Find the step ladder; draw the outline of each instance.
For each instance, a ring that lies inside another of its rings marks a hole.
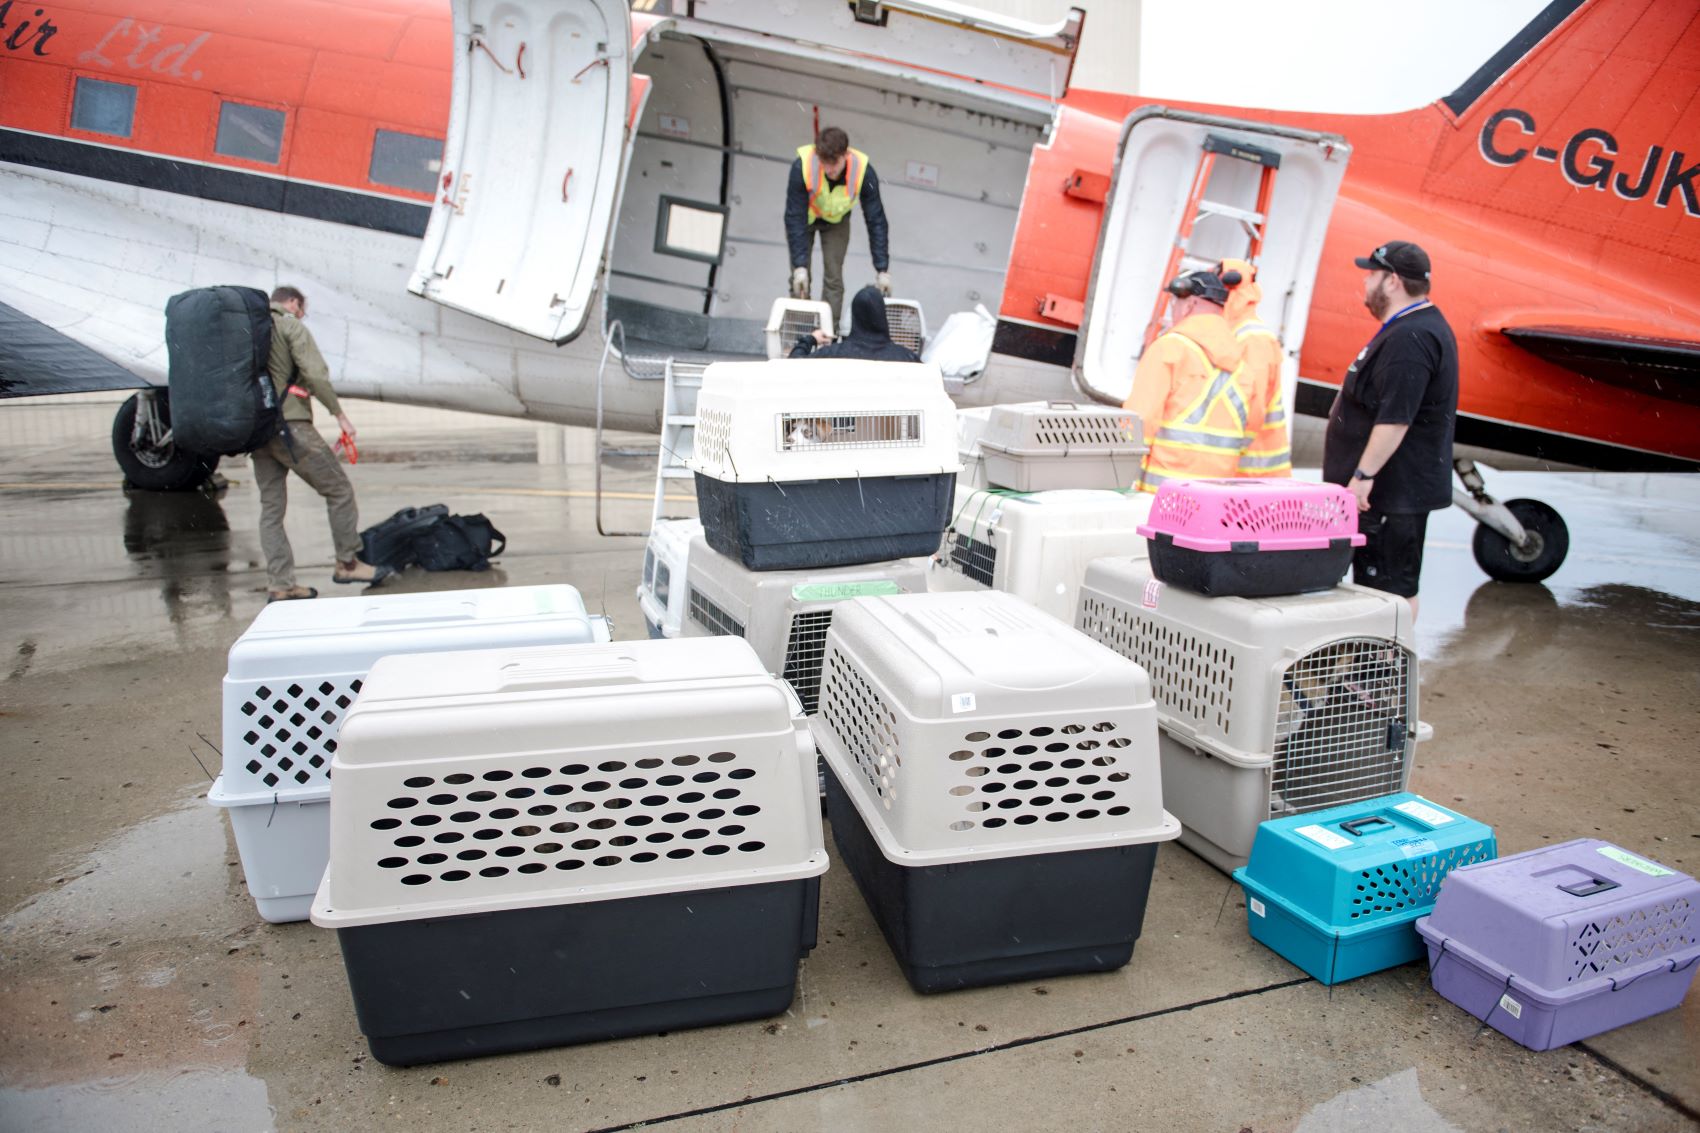
[[[1196,223],[1208,217],[1221,217],[1238,222],[1247,239],[1247,251],[1243,258],[1255,268],[1259,261],[1266,234],[1266,223],[1280,161],[1279,153],[1212,133],[1205,138],[1200,159],[1182,215],[1181,223],[1160,283],[1160,287],[1144,337],[1144,345],[1149,346],[1161,333],[1163,319],[1173,298],[1166,290],[1166,284],[1182,271],[1212,269],[1219,260],[1198,258],[1190,253]],[[1259,181],[1254,208],[1248,209],[1204,198],[1219,157],[1251,163],[1259,167]]]
[[[613,450],[604,443],[604,379],[617,339],[620,347],[621,370],[635,380],[655,380],[654,373],[635,373],[627,366],[623,325],[616,319],[609,326],[597,375],[595,423],[595,514],[597,533],[606,536],[644,536],[664,514],[669,484],[695,481],[685,464],[694,450],[694,430],[696,423],[696,399],[708,361],[667,356],[662,364],[663,402],[660,443],[657,452],[657,469],[651,509],[650,528],[640,531],[611,530],[605,523],[603,513],[604,496],[603,469],[606,458]]]

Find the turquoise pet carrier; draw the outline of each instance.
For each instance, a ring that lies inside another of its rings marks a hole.
[[[1232,873],[1245,892],[1250,935],[1324,984],[1333,984],[1418,959],[1426,953],[1413,922],[1430,912],[1443,880],[1455,868],[1496,858],[1496,843],[1492,828],[1409,792],[1264,822],[1258,827],[1248,865]]]

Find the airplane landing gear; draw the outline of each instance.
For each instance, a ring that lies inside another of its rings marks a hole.
[[[1523,498],[1499,502],[1486,492],[1484,480],[1472,461],[1460,458],[1453,463],[1466,491],[1454,490],[1454,502],[1479,523],[1471,545],[1477,563],[1493,580],[1530,583],[1545,580],[1561,566],[1568,552],[1568,528],[1558,512],[1541,501]]]
[[[184,491],[198,488],[214,473],[219,459],[179,450],[172,438],[167,391],[149,389],[137,393],[124,402],[114,419],[112,438],[115,457],[129,484],[137,488],[156,491]]]

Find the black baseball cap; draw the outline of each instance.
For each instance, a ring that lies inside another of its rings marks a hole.
[[[1169,282],[1166,289],[1172,295],[1183,298],[1191,296],[1198,296],[1218,305],[1225,305],[1228,295],[1227,287],[1219,276],[1210,271],[1194,271],[1179,275]]]
[[[1379,246],[1367,256],[1356,258],[1353,263],[1360,269],[1389,271],[1405,279],[1430,281],[1431,263],[1428,255],[1418,244],[1402,241],[1392,241]]]

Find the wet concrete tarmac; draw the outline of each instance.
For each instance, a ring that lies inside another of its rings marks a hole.
[[[922,998],[909,992],[844,871],[824,878],[820,946],[803,965],[797,1001],[780,1019],[400,1071],[370,1061],[356,1025],[333,935],[306,924],[271,926],[256,918],[223,817],[203,800],[217,742],[224,654],[265,600],[255,493],[246,466],[230,461],[223,496],[124,494],[104,447],[112,407],[93,405],[12,430],[0,458],[0,798],[0,1129],[606,1129],[645,1123],[690,1130],[949,1128],[1251,1130],[1689,1129],[1700,1123],[1700,995],[1678,1010],[1547,1054],[1526,1052],[1433,994],[1418,964],[1326,989],[1246,937],[1243,907],[1223,876],[1175,844],[1161,849],[1140,945],[1123,971]],[[1690,874],[1700,867],[1700,798],[1692,745],[1700,719],[1700,482],[1676,477],[1525,476],[1492,479],[1496,493],[1544,498],[1568,516],[1571,559],[1545,588],[1488,583],[1469,559],[1470,522],[1454,511],[1431,523],[1421,625],[1423,715],[1437,735],[1419,750],[1411,788],[1495,825],[1504,853],[1584,835],[1605,837]],[[532,427],[476,420],[367,429],[354,477],[368,522],[410,503],[489,513],[512,547],[487,574],[406,575],[397,590],[570,581],[615,619],[620,638],[643,634],[633,597],[642,540],[597,537],[587,468],[522,464]],[[305,582],[330,590],[330,543],[316,500],[297,486],[289,524]],[[647,514],[648,472],[635,462],[611,473],[614,525],[639,525]]]

